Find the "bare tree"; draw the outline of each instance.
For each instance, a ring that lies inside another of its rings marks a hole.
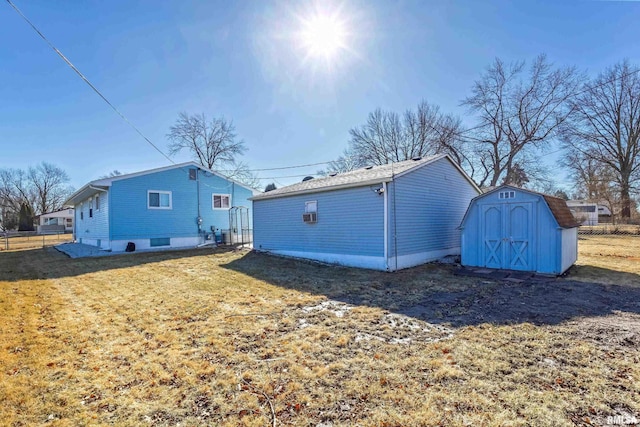
[[[27,174],[24,170],[18,169],[2,169],[0,172],[0,197],[3,201],[3,205],[7,206],[18,212],[21,204],[26,202],[33,207],[36,202],[36,196],[29,183]]]
[[[199,115],[189,115],[183,112],[179,114],[179,118],[171,128],[168,137],[171,142],[169,146],[170,154],[174,155],[184,149],[190,151],[193,157],[203,166],[212,169],[226,163],[233,163],[237,157],[243,154],[245,150],[244,142],[236,139],[235,127],[231,122],[222,117],[213,119],[209,121],[203,113]]]
[[[64,170],[47,162],[43,162],[36,166],[29,168],[27,173],[29,182],[36,196],[36,203],[33,210],[38,214],[55,211],[62,208],[64,202],[73,190],[67,185],[70,179]]]
[[[252,188],[257,189],[261,186],[261,182],[259,178],[254,172],[250,170],[248,165],[244,162],[238,162],[234,161],[227,165],[232,168],[224,171],[226,176]]]
[[[337,159],[329,163],[326,171],[319,171],[318,174],[321,175],[326,175],[329,173],[341,173],[351,171],[365,166],[366,164],[361,161],[348,147],[343,152]]]
[[[17,217],[21,209],[27,208],[36,215],[61,209],[66,198],[73,192],[73,188],[67,185],[69,178],[65,171],[54,165],[42,161],[42,163],[25,171],[20,169],[0,169],[0,203],[3,209],[3,214]]]
[[[408,110],[401,116],[394,112],[377,109],[369,115],[365,124],[351,129],[349,145],[342,156],[330,165],[329,169],[340,172],[367,165],[379,165],[442,153],[450,154],[457,163],[463,164],[467,159],[463,144],[459,137],[461,128],[460,119],[444,114],[440,111],[439,107],[422,101],[415,110]]]
[[[116,177],[124,174],[116,169],[112,170],[112,171],[105,175],[100,176],[99,180],[100,179],[103,179]]]
[[[559,164],[570,172],[569,176],[573,184],[574,193],[576,198],[583,198],[589,200],[597,201],[605,198],[604,196],[615,183],[615,178],[609,167],[598,162],[591,157],[577,150],[568,150],[565,156],[559,160]]]
[[[512,183],[516,177],[516,165],[526,169],[528,165],[522,154],[533,148],[544,148],[546,143],[555,136],[559,127],[567,118],[571,111],[570,101],[579,88],[579,77],[574,68],[554,68],[546,59],[545,55],[539,55],[527,71],[523,61],[506,65],[498,58],[473,85],[472,94],[461,103],[478,115],[479,123],[470,139],[474,144],[479,173],[479,184],[495,186],[501,179],[506,183]]]
[[[564,128],[563,141],[571,153],[585,161],[593,162],[594,167],[607,170],[613,173],[613,179],[619,188],[620,196],[620,216],[625,219],[630,218],[632,210],[632,194],[638,190],[637,184],[640,177],[640,87],[639,68],[624,61],[606,70],[590,82],[586,83],[582,92],[573,103],[574,112]]]

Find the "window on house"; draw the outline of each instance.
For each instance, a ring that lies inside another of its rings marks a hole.
[[[172,209],[172,193],[169,191],[164,191],[148,190],[148,209]]]
[[[84,218],[83,212],[81,209],[80,214],[80,219],[83,220]]]
[[[213,209],[229,209],[230,207],[230,195],[226,194],[213,194],[212,197],[212,205]]]
[[[95,210],[98,211],[100,209],[99,196],[96,196],[95,199]]]
[[[89,210],[89,218],[92,218],[93,216],[93,208],[90,207]]]
[[[308,201],[306,202],[305,203],[305,213],[317,213],[317,201]]]

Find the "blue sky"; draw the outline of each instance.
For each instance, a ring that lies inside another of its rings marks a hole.
[[[640,65],[640,2],[506,1],[328,1],[321,2],[213,1],[75,1],[13,0],[17,7],[63,52],[122,113],[159,147],[167,152],[167,132],[181,111],[230,118],[249,149],[243,158],[254,169],[273,168],[334,160],[347,145],[349,129],[365,122],[368,113],[378,107],[401,112],[424,99],[462,118],[469,126],[475,122],[459,104],[485,67],[498,57],[506,61],[529,60],[544,52],[555,65],[574,65],[592,76],[623,58]],[[75,188],[115,169],[128,173],[169,164],[167,160],[144,141],[62,61],[5,1],[0,9],[0,168],[25,168],[44,160],[66,169]],[[348,25],[347,47],[329,62],[308,55],[297,36],[302,21],[316,9],[338,14]],[[260,177],[274,177],[279,186],[300,180],[283,176],[311,174],[323,166],[259,172]],[[176,162],[189,160],[187,152],[175,158]]]

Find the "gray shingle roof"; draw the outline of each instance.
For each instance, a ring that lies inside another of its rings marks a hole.
[[[406,172],[445,157],[447,155],[437,155],[435,156],[425,157],[418,160],[409,160],[401,162],[377,166],[362,168],[353,171],[342,173],[336,175],[313,179],[294,184],[254,196],[252,200],[258,200],[278,197],[281,196],[299,194],[366,185],[392,180],[393,176]]]

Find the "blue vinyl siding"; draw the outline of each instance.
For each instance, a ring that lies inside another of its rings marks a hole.
[[[475,266],[482,267],[486,266],[485,246],[482,223],[483,207],[520,204],[530,204],[531,210],[530,227],[532,231],[530,253],[531,260],[529,271],[550,274],[560,274],[575,261],[575,253],[563,254],[563,247],[576,248],[575,241],[563,243],[563,236],[576,240],[577,233],[566,233],[559,226],[543,197],[537,194],[512,188],[506,189],[515,191],[515,197],[511,199],[500,199],[498,190],[479,197],[471,204],[462,224],[462,264],[468,266]],[[571,261],[566,261],[567,257]],[[503,236],[509,238],[512,236]]]
[[[383,230],[383,197],[368,187],[363,187],[254,201],[254,248],[262,250],[279,250],[321,253],[344,254],[382,257],[384,253]],[[307,201],[317,201],[317,223],[313,224],[303,223],[302,216]]]
[[[479,194],[475,188],[448,159],[442,158],[433,163],[409,172],[395,179],[388,187],[389,219],[389,258],[396,256],[395,243],[398,247],[397,256],[450,249],[460,247],[460,232],[459,227],[470,201]]]
[[[198,192],[198,181],[189,179],[189,166],[114,181],[111,188],[112,240],[121,240],[146,238],[195,237],[199,235],[196,219],[199,213],[203,220],[202,229],[209,233],[211,225],[223,229],[229,226],[229,210],[213,210],[212,205],[212,194],[230,194],[232,206],[242,205],[251,208],[251,202],[247,199],[252,196],[252,192],[244,187],[212,174],[199,171],[200,192]],[[148,190],[171,191],[172,209],[148,209]],[[198,212],[198,194],[200,209]]]
[[[81,205],[76,206],[75,216],[76,238],[89,239],[95,240],[99,239],[105,242],[109,240],[109,197],[108,192],[98,192],[89,199],[82,201]],[[99,209],[95,210],[95,197],[99,196]],[[93,217],[89,216],[89,208],[93,208]],[[79,219],[82,215],[83,219]]]

